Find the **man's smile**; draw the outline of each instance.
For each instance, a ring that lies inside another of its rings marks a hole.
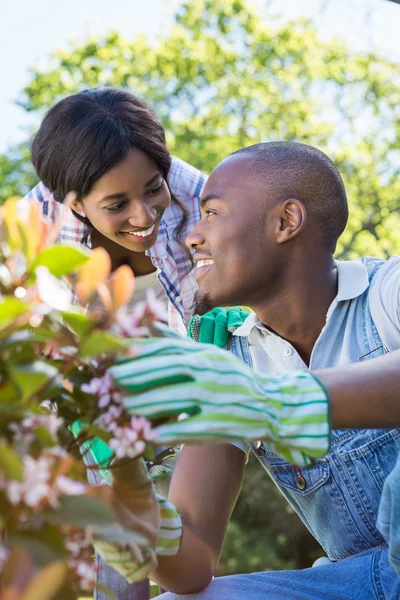
[[[196,265],[195,272],[195,276],[196,280],[199,280],[202,276],[208,272],[213,265],[215,261],[211,258],[198,258],[197,260],[195,256]]]

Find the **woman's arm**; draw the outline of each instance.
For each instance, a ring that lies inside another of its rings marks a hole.
[[[180,453],[173,475],[168,499],[173,503],[180,513],[184,525],[180,551],[173,557],[159,557],[157,570],[149,576],[164,588],[179,594],[198,592],[208,585],[215,572],[222,549],[228,523],[242,485],[246,455],[243,451],[230,444],[222,444],[210,446],[185,446]]]

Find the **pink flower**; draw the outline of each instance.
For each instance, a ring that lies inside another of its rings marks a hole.
[[[59,429],[64,423],[63,419],[59,417],[56,414],[52,413],[48,415],[34,415],[31,417],[27,417],[18,423],[9,423],[9,429],[14,432],[14,441],[24,441],[28,443],[34,440],[34,430],[40,426],[45,427],[56,440],[57,438],[57,434]]]
[[[28,455],[23,458],[24,466],[24,478],[23,482],[13,481],[9,482],[6,492],[9,500],[12,504],[16,505],[22,502],[30,507],[35,508],[44,500],[47,500],[50,505],[55,506],[57,501],[57,497],[55,492],[49,482],[51,477],[50,466],[49,460],[45,457],[41,457],[37,460]]]
[[[83,392],[99,396],[99,400],[98,404],[99,408],[104,408],[108,406],[112,400],[116,403],[121,403],[123,397],[121,393],[115,390],[114,386],[115,386],[114,382],[110,374],[107,371],[101,378],[94,378],[87,384],[83,384],[81,388]]]
[[[58,476],[55,481],[55,487],[58,493],[64,495],[85,495],[87,491],[87,486],[80,482],[71,479],[65,476]]]
[[[8,558],[10,551],[6,548],[0,543],[0,573],[2,569]]]
[[[122,427],[115,425],[108,429],[113,432],[113,437],[109,442],[109,447],[114,451],[117,458],[121,458],[125,457],[134,458],[142,454],[145,449],[147,441],[153,441],[157,435],[152,431],[150,422],[145,417],[131,417],[128,426]]]
[[[143,337],[149,334],[148,326],[157,321],[168,323],[168,314],[163,303],[157,300],[153,289],[147,291],[147,300],[136,303],[133,307],[133,309],[128,306],[123,306],[116,312],[116,322],[122,333],[125,337]]]
[[[13,480],[6,484],[6,493],[9,500],[14,506],[22,503],[31,508],[37,508],[44,502],[53,507],[58,506],[58,499],[60,495],[78,495],[85,494],[87,489],[86,485],[62,475],[57,476],[53,481],[52,474],[52,469],[55,460],[55,456],[49,454],[48,456],[41,456],[36,460],[27,454],[23,459],[24,465],[24,478],[22,482]]]

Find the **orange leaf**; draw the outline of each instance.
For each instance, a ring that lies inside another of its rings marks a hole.
[[[7,586],[0,594],[0,600],[21,600],[21,597],[22,598],[20,594],[14,586]]]
[[[109,277],[111,269],[111,260],[109,255],[104,248],[99,247],[93,250],[88,261],[84,264],[78,272],[78,281],[76,285],[75,290],[81,303],[85,305],[96,290],[100,283],[104,283]]]
[[[128,303],[133,294],[135,285],[134,275],[131,269],[128,265],[123,265],[114,272],[109,284],[112,296],[113,308],[115,312],[119,307]]]

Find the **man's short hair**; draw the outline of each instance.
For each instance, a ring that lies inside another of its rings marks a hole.
[[[299,199],[305,206],[309,215],[320,229],[324,243],[331,252],[335,251],[338,238],[344,230],[348,220],[348,206],[345,188],[343,181],[338,170],[331,160],[321,151],[311,146],[294,142],[268,142],[253,145],[234,152],[233,155],[248,155],[255,158],[250,167],[250,171],[261,185],[265,184],[271,192],[271,184],[278,202],[291,198]]]

